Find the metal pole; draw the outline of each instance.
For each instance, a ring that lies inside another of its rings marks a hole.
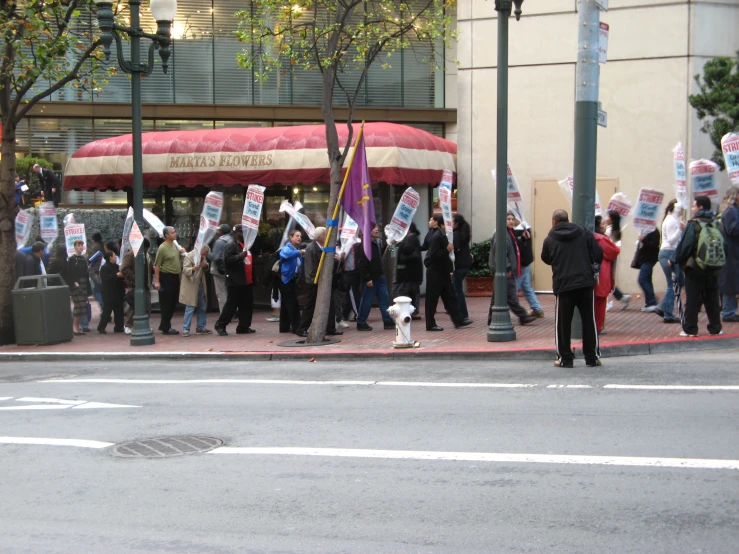
[[[133,181],[134,218],[137,224],[141,228],[143,224],[143,180],[142,157],[142,125],[141,102],[141,82],[142,70],[140,62],[140,37],[138,33],[140,25],[139,14],[140,0],[129,0],[131,23],[131,27],[134,31],[130,36],[131,42],[132,115]],[[146,310],[145,288],[148,284],[144,250],[141,246],[135,261],[135,314],[133,319],[134,323],[130,338],[130,344],[135,347],[155,344],[155,339],[149,323],[149,316]]]
[[[496,249],[495,253],[496,267],[494,278],[494,304],[487,336],[488,342],[508,342],[517,339],[511,322],[507,300],[506,252],[507,236],[506,218],[507,210],[507,141],[508,119],[508,29],[511,12],[511,0],[498,2],[498,51],[497,74],[497,138],[496,195]]]
[[[594,0],[579,0],[578,5],[579,14],[578,25],[578,48],[576,80],[575,131],[575,152],[574,157],[572,221],[592,231],[594,227],[597,147],[597,123],[599,88],[599,33],[600,11]],[[572,338],[581,338],[582,327],[579,312],[576,310],[572,328]]]

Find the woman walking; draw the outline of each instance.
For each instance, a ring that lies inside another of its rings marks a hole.
[[[622,232],[621,225],[621,214],[614,210],[608,211],[608,213],[604,221],[606,235],[616,246],[621,247]],[[614,286],[613,293],[614,298],[621,303],[623,311],[628,307],[631,297],[629,294],[623,294],[617,286]],[[614,263],[613,271],[614,277],[614,285],[615,285],[616,264]],[[608,304],[606,310],[611,309]]]
[[[423,261],[419,237],[420,235],[415,223],[411,222],[408,233],[404,239],[398,244],[396,277],[392,290],[392,299],[402,295],[410,298],[415,309],[411,319],[417,320],[421,319],[420,312],[420,287],[423,280]]]
[[[658,260],[666,279],[666,291],[661,304],[656,313],[662,317],[665,323],[679,323],[680,319],[675,316],[674,311],[675,295],[672,282],[676,279],[682,284],[684,277],[679,266],[673,262],[675,250],[681,238],[685,223],[679,220],[680,208],[677,204],[677,200],[673,199],[667,204],[662,224],[662,240]]]
[[[603,251],[603,258],[601,264],[599,276],[594,292],[595,298],[595,310],[596,328],[598,335],[603,335],[606,333],[605,328],[605,319],[606,315],[607,299],[613,290],[615,281],[615,264],[620,252],[620,248],[613,243],[605,234],[605,227],[602,220],[602,216],[595,216],[594,238]]]
[[[73,304],[73,331],[75,336],[81,336],[83,333],[80,327],[81,320],[87,313],[88,286],[89,276],[88,261],[82,254],[84,250],[84,243],[81,239],[74,242],[74,254],[68,258],[68,269],[69,283]]]
[[[658,261],[659,256],[660,234],[659,230],[655,229],[649,233],[638,238],[640,244],[637,251],[635,261],[635,266],[639,269],[638,284],[644,293],[645,305],[641,310],[643,312],[655,313],[660,309],[655,294],[652,279],[653,268]]]
[[[463,288],[463,284],[472,264],[473,260],[470,250],[471,233],[471,229],[469,224],[461,214],[457,213],[452,217],[453,225],[453,237],[455,260],[453,276],[453,282],[459,308],[464,321],[469,321],[469,316]]]

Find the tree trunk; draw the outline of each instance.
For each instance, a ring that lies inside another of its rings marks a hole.
[[[323,96],[322,113],[326,129],[327,150],[330,167],[330,193],[327,217],[327,221],[332,219],[337,202],[342,180],[341,173],[343,158],[339,147],[338,138],[332,105],[334,74],[332,70],[328,68],[323,72]],[[334,314],[329,314],[334,268],[334,253],[328,252],[325,256],[318,284],[318,292],[315,309],[311,325],[309,329],[306,344],[320,344],[325,337],[329,317],[335,317]],[[337,239],[338,226],[332,230],[330,240],[326,241],[325,248],[334,247]]]
[[[16,211],[15,191],[14,186],[16,142],[16,126],[10,117],[3,117],[2,126],[2,144],[1,148],[2,160],[0,164],[0,265],[3,269],[0,273],[0,345],[13,344],[15,339],[11,292],[15,282],[15,255],[16,251],[15,230],[14,226]]]

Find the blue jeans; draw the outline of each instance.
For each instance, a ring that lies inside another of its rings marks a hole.
[[[722,318],[731,317],[735,315],[738,309],[738,305],[736,295],[732,294],[731,295],[723,294],[723,299]]]
[[[543,310],[536,296],[532,286],[531,271],[531,264],[522,268],[520,277],[516,278],[516,288],[522,290],[526,299],[532,310],[537,311]]]
[[[671,251],[660,251],[659,258],[660,265],[665,275],[667,284],[667,288],[661,304],[661,308],[664,313],[664,318],[674,318],[674,306],[675,296],[673,286],[673,274],[683,285],[684,277],[678,265],[669,265],[668,262],[675,253]]]
[[[657,305],[657,301],[652,282],[652,274],[654,263],[645,262],[641,266],[640,271],[639,269],[638,283],[645,295],[645,306],[648,307]]]
[[[460,268],[454,270],[453,277],[453,283],[460,313],[465,320],[469,318],[463,287],[463,283],[470,268]]]
[[[206,326],[206,296],[202,284],[201,284],[198,291],[198,303],[197,307],[193,306],[186,306],[183,322],[183,330],[190,330],[192,318],[197,308],[197,329],[204,329]]]
[[[384,323],[394,323],[387,311],[389,304],[389,296],[386,277],[383,275],[378,279],[373,281],[372,288],[364,284],[362,294],[361,301],[357,318],[357,324],[362,325],[366,324],[372,305],[374,299],[376,294],[382,317]]]

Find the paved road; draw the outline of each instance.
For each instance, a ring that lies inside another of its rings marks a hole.
[[[0,552],[339,553],[589,552],[710,553],[736,552],[739,541],[739,351],[608,359],[604,368],[563,371],[544,363],[427,362],[287,363],[129,363],[0,364],[0,499]],[[227,448],[211,453],[164,459],[125,459],[112,457],[107,444],[169,435],[204,435],[224,439]],[[7,444],[15,440],[48,444]]]

